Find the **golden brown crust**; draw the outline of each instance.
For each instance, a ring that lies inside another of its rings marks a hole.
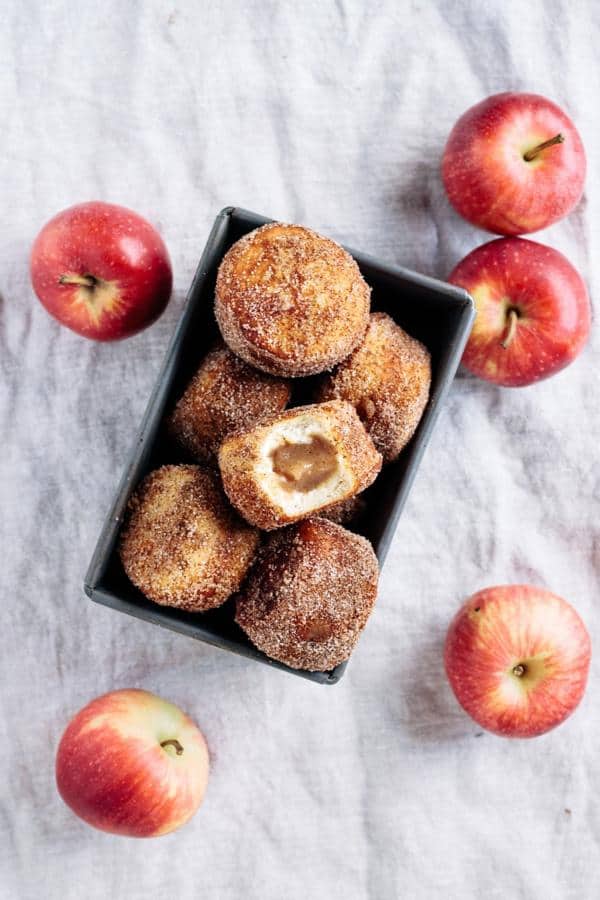
[[[196,460],[213,464],[224,437],[239,427],[247,428],[269,416],[283,411],[289,402],[291,391],[289,382],[266,374],[251,367],[222,345],[210,351],[189,383],[168,420],[168,430],[180,446]]]
[[[368,487],[375,479],[381,468],[381,458],[351,405],[343,401],[336,400],[332,402],[294,408],[271,418],[248,430],[236,432],[225,439],[219,451],[219,466],[225,491],[231,502],[248,522],[264,530],[272,530],[299,520],[350,498]],[[324,433],[333,444],[341,474],[333,476],[331,490],[308,492],[298,501],[309,505],[291,513],[286,497],[281,497],[277,489],[277,481],[265,449],[283,429],[298,428],[300,422],[307,434]]]
[[[224,256],[217,276],[215,313],[223,338],[233,351],[248,363],[266,372],[287,377],[307,376],[328,370],[349,355],[362,340],[367,326],[371,292],[353,258],[338,244],[302,226],[274,223],[265,225],[242,238]]]
[[[431,381],[431,365],[429,352],[422,343],[409,335],[385,313],[377,312],[371,315],[365,341],[331,374],[326,376],[317,390],[316,398],[323,401],[339,398],[349,401],[356,409],[374,443],[387,463],[395,459],[414,434],[428,400]]]
[[[371,546],[366,539],[322,518],[310,518],[269,536],[237,600],[236,620],[254,644],[270,657],[293,667],[314,671],[328,671],[349,657],[367,621],[376,600],[378,577],[378,564]]]
[[[126,523],[121,534],[119,550],[124,569],[131,581],[150,599],[159,604],[197,612],[219,606],[238,589],[255,555],[259,540],[258,533],[241,520],[229,505],[222,491],[216,474],[193,465],[167,465],[151,472],[143,481],[131,499]]]

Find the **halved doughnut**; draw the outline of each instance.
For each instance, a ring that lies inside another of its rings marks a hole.
[[[351,405],[343,401],[332,402],[295,408],[249,429],[238,432],[224,439],[219,452],[219,465],[225,491],[231,502],[247,521],[263,530],[271,530],[301,519],[353,496],[368,487],[374,480],[381,468],[381,458]]]

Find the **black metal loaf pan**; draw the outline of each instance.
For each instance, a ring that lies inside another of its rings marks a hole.
[[[150,399],[133,450],[105,522],[85,578],[84,590],[92,600],[208,643],[322,683],[333,684],[341,678],[346,662],[327,673],[297,671],[270,659],[253,646],[234,622],[232,600],[217,610],[195,615],[151,603],[127,580],[116,549],[119,530],[131,493],[149,470],[165,463],[179,461],[161,426],[166,411],[170,409],[218,333],[212,309],[217,268],[225,252],[241,236],[270,220],[239,208],[227,207],[217,216],[189,292],[188,298],[168,349],[162,369]],[[432,355],[432,382],[430,399],[415,436],[396,462],[384,468],[368,495],[366,509],[356,529],[372,542],[381,565],[387,553],[403,507],[445,397],[455,375],[474,317],[473,301],[464,290],[350,250],[372,290],[372,309],[386,311],[409,333],[423,341]]]

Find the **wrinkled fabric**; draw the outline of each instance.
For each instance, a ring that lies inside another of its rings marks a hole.
[[[0,149],[0,356],[2,615],[0,666],[0,897],[27,900],[241,898],[245,900],[406,899],[417,900],[591,900],[600,896],[599,714],[597,665],[581,708],[565,726],[538,740],[511,742],[486,734],[458,708],[443,675],[442,648],[446,627],[463,597],[488,584],[526,581],[546,586],[574,602],[596,640],[599,630],[600,522],[598,329],[579,361],[551,380],[523,390],[502,390],[463,375],[456,381],[425,456],[383,573],[378,605],[342,683],[323,688],[92,604],[82,595],[82,578],[215,214],[226,204],[240,205],[272,217],[306,224],[377,257],[443,278],[485,236],[451,211],[439,180],[439,160],[448,131],[464,109],[491,93],[507,89],[540,91],[568,109],[581,131],[590,162],[585,199],[569,218],[534,237],[563,251],[585,276],[593,297],[600,286],[599,129],[598,125],[600,10],[595,3],[544,0],[522,2],[258,2],[43,2],[8,0],[0,34],[0,98],[3,110]],[[54,787],[54,749],[70,716],[93,696],[120,687],[145,687],[183,706],[204,729],[212,754],[212,775],[204,807],[180,833],[147,842],[112,837],[86,827],[61,802]],[[55,211],[90,198],[128,205],[157,224],[171,251],[175,278],[174,298],[158,323],[128,342],[103,345],[84,340],[53,322],[33,296],[28,277],[28,251],[38,229]]]

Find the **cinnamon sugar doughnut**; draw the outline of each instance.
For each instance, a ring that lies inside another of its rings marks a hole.
[[[131,581],[150,599],[159,604],[197,612],[219,606],[238,589],[255,554],[259,539],[258,533],[241,520],[230,507],[222,491],[216,474],[193,465],[167,465],[151,472],[144,480],[131,499],[126,523],[121,536],[119,550],[124,569]]]
[[[287,377],[307,376],[329,369],[349,355],[362,340],[367,326],[371,292],[352,257],[337,243],[302,226],[274,223],[265,225],[243,237],[224,256],[217,276],[215,313],[223,337],[233,352],[249,363],[266,372]]]
[[[269,536],[237,600],[236,620],[254,644],[268,656],[292,667],[315,671],[328,671],[349,657],[367,621],[376,600],[378,577],[378,563],[371,546],[366,539],[322,518],[309,518]]]
[[[289,402],[291,390],[289,383],[258,371],[248,365],[228,350],[223,344],[208,353],[182,395],[168,421],[168,430],[180,446],[198,461],[213,462],[224,437],[237,428],[250,427],[270,415],[282,412]]]
[[[225,438],[220,448],[218,460],[225,491],[231,502],[246,520],[261,529],[270,530],[293,522],[354,496],[372,483],[381,468],[381,458],[352,406],[344,401],[337,401],[294,408],[246,430],[239,431]]]
[[[368,329],[363,343],[331,374],[325,377],[317,391],[316,398],[322,401],[340,398],[352,402],[385,463],[395,459],[414,434],[428,400],[431,381],[431,365],[429,352],[422,343],[408,334],[386,313],[371,313]]]

